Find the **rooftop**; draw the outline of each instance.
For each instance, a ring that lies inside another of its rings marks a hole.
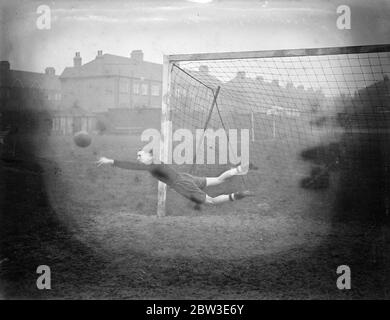
[[[80,66],[66,67],[60,77],[61,79],[72,78],[97,77],[106,76],[120,76],[138,78],[145,78],[157,81],[162,81],[162,65],[156,63],[145,61],[138,56],[125,57],[111,54],[103,54],[99,50],[97,57],[93,60]]]
[[[60,90],[60,84],[59,77],[54,74],[50,74],[33,72],[7,69],[5,73],[2,69],[2,76],[0,80],[0,85],[3,86],[10,87],[33,88],[43,89],[50,90]],[[5,65],[7,63],[2,61],[2,65]]]

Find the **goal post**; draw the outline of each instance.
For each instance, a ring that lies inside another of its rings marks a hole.
[[[303,178],[304,174],[300,164],[302,152],[317,145],[324,145],[348,132],[369,133],[364,138],[370,140],[375,129],[382,125],[383,113],[388,106],[388,93],[383,87],[387,85],[390,72],[390,44],[374,45],[237,52],[164,55],[162,97],[160,159],[167,162],[172,152],[171,130],[178,128],[187,128],[191,130],[211,128],[215,129],[222,128],[226,131],[230,129],[248,129],[250,133],[250,160],[265,173],[267,177],[253,175],[244,178],[249,187],[257,187],[260,181],[276,179],[281,183],[291,183],[293,177]],[[167,196],[166,184],[159,182],[158,191],[158,216],[164,216]],[[218,166],[209,166],[212,174],[219,171]],[[321,168],[330,165],[321,162]],[[218,89],[217,99],[215,93]]]
[[[164,162],[168,162],[171,145],[171,129],[170,120],[171,122],[170,113],[170,95],[171,75],[171,71],[173,64],[170,60],[168,56],[164,56],[163,65],[162,99],[161,121],[160,140],[160,161]],[[166,212],[166,193],[167,187],[165,183],[158,181],[158,195],[157,212],[157,216],[161,217],[165,216]]]

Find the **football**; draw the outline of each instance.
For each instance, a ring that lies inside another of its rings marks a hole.
[[[74,141],[77,146],[80,147],[84,148],[89,146],[91,144],[92,140],[91,136],[85,131],[78,131],[74,136]]]

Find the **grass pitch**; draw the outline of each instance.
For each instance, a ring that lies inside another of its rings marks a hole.
[[[38,298],[49,299],[86,298],[167,299],[273,299],[384,298],[386,293],[383,289],[384,273],[378,272],[378,261],[373,261],[372,248],[367,240],[370,235],[367,226],[355,221],[340,221],[336,219],[333,205],[337,192],[337,175],[332,175],[331,188],[317,191],[301,189],[298,181],[310,171],[310,165],[296,158],[299,150],[291,148],[283,160],[275,161],[278,154],[264,153],[261,159],[254,159],[259,168],[254,179],[245,185],[238,177],[225,186],[208,190],[212,194],[234,191],[239,188],[249,187],[259,195],[255,198],[226,204],[216,208],[204,207],[200,212],[173,191],[168,192],[167,217],[156,218],[157,182],[146,172],[126,171],[111,167],[97,168],[95,162],[99,156],[134,160],[136,152],[142,145],[136,136],[95,136],[89,148],[77,148],[70,137],[23,137],[16,154],[19,162],[2,162],[0,183],[2,198],[0,257],[0,280],[3,298]],[[336,267],[347,263],[354,271],[353,285],[359,290],[341,291],[336,288]],[[42,263],[52,268],[52,290],[43,292],[36,289],[36,267]]]

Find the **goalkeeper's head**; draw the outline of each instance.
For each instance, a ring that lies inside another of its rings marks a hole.
[[[147,151],[141,150],[137,152],[137,161],[138,161],[146,165],[149,165],[153,163],[153,151]]]

